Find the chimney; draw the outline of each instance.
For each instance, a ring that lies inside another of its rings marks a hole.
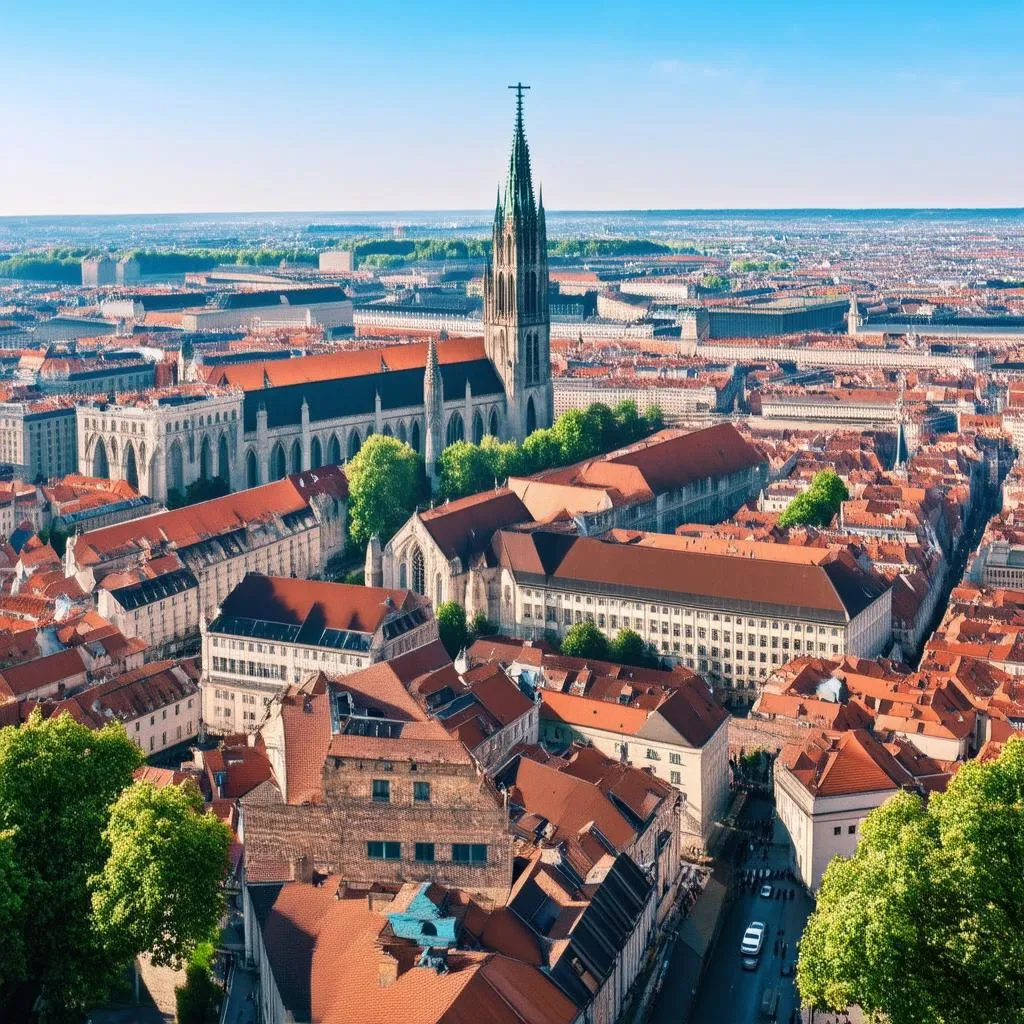
[[[378,962],[378,979],[380,988],[388,988],[396,982],[398,975],[398,961],[390,954],[383,950],[381,956]]]
[[[311,883],[313,873],[311,860],[307,855],[303,854],[302,855],[294,856],[289,859],[291,880],[299,882]]]

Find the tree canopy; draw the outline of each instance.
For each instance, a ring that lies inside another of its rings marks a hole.
[[[162,814],[133,824],[127,819],[147,801],[156,809],[178,801],[176,792],[151,798],[136,794],[147,785],[133,782],[132,773],[144,760],[119,723],[94,732],[65,715],[45,721],[37,709],[22,728],[0,728],[0,1003],[14,1019],[28,1019],[38,998],[43,1019],[63,1019],[74,1010],[105,997],[114,978],[141,952],[185,953],[211,930],[191,931],[201,915],[204,923],[221,907],[220,885],[231,835],[227,827],[212,816],[195,825],[200,816],[195,802],[176,816]],[[203,844],[191,840],[196,831],[208,837]],[[129,828],[134,853],[125,849]],[[186,823],[183,837],[175,830]],[[209,908],[197,916],[193,908]]]
[[[996,761],[964,763],[944,794],[934,794],[925,805],[917,795],[901,792],[866,817],[857,850],[851,858],[835,858],[825,872],[817,903],[800,943],[797,980],[803,1003],[822,1008],[842,1008],[857,1003],[869,1014],[883,1014],[890,1024],[1019,1024],[1024,1017],[1024,834],[1024,739],[1013,738]]]
[[[602,403],[594,403],[585,410],[569,410],[562,414],[552,427],[535,430],[519,445],[514,441],[502,442],[492,437],[484,437],[479,445],[464,441],[457,442],[444,449],[438,458],[440,496],[452,500],[487,489],[513,475],[527,474],[583,460],[635,441],[663,427],[663,414],[656,405],[641,417],[634,402],[624,401],[611,408]]]
[[[782,527],[805,525],[824,527],[830,524],[838,512],[843,501],[849,498],[848,489],[839,476],[832,470],[824,470],[815,474],[808,489],[791,500],[779,516],[778,525]]]
[[[450,658],[455,658],[462,649],[466,647],[469,639],[469,632],[464,608],[457,601],[447,601],[438,606],[436,613],[440,638]]]
[[[561,653],[567,656],[599,659],[603,660],[608,658],[609,646],[607,638],[593,622],[587,621],[582,621],[571,626],[566,632],[561,643]]]
[[[93,916],[98,932],[110,951],[120,951],[120,959],[131,959],[140,949],[152,952],[154,964],[180,967],[193,951],[198,937],[206,936],[215,930],[225,905],[219,884],[227,872],[231,834],[216,816],[204,814],[203,799],[196,785],[156,787],[144,781],[126,788],[112,807],[103,838],[109,853],[103,869],[91,878]]]
[[[352,543],[360,547],[364,545],[377,533],[385,544],[413,512],[423,492],[423,473],[421,459],[410,446],[392,437],[374,434],[370,436],[346,466],[349,493],[348,500],[348,528]]]
[[[624,628],[619,630],[609,646],[609,655],[610,659],[621,664],[643,667],[655,667],[659,661],[657,656],[639,634],[630,629]]]

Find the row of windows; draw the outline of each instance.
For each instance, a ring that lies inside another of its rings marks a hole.
[[[391,803],[391,785],[390,780],[382,779],[374,779],[372,783],[372,796],[375,803]],[[431,786],[429,782],[417,781],[413,783],[413,797],[414,803],[423,804],[429,804],[431,800]]]
[[[486,865],[488,860],[488,848],[486,844],[462,844],[456,843],[451,846],[451,863],[455,864],[475,866]],[[372,860],[398,861],[402,859],[402,843],[395,841],[367,841],[367,857]],[[428,842],[414,843],[413,859],[419,863],[431,864],[436,862],[435,844]]]

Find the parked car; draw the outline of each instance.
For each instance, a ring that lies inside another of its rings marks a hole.
[[[764,941],[766,926],[763,922],[753,920],[746,930],[742,939],[740,952],[742,956],[756,957],[760,954]]]

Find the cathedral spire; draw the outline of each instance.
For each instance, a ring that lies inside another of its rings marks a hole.
[[[523,116],[523,92],[531,87],[518,83],[508,88],[516,90],[516,117],[507,178],[503,212],[505,216],[532,214],[534,210],[534,202],[529,149],[526,141]]]

